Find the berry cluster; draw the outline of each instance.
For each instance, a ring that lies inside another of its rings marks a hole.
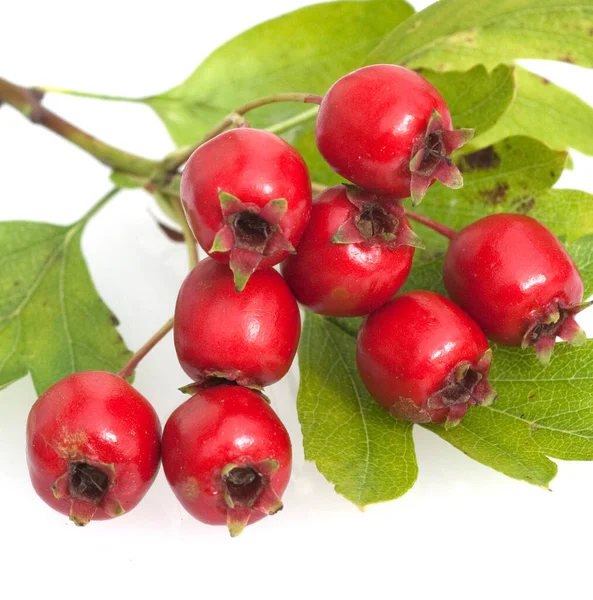
[[[582,280],[573,261],[553,234],[531,217],[500,213],[480,220],[457,232],[423,219],[450,239],[442,277],[452,301],[432,292],[420,290],[396,295],[410,274],[415,248],[422,246],[409,224],[404,203],[408,197],[416,205],[436,179],[453,188],[462,186],[462,177],[449,155],[471,138],[472,130],[453,130],[449,110],[439,92],[417,73],[394,65],[375,65],[352,72],[336,82],[322,99],[315,130],[317,147],[330,166],[351,183],[326,189],[312,201],[310,178],[304,161],[291,145],[269,132],[243,127],[222,133],[199,147],[188,160],[181,180],[181,197],[189,225],[202,248],[210,255],[193,269],[180,288],[174,319],[175,347],[180,364],[193,383],[183,389],[193,396],[172,413],[161,436],[159,421],[149,403],[120,376],[101,372],[80,372],[57,383],[36,401],[28,421],[28,457],[32,481],[39,495],[55,509],[69,515],[78,524],[117,516],[135,507],[151,485],[162,459],[165,475],[181,504],[201,522],[227,525],[232,534],[280,509],[291,471],[291,445],[288,433],[261,391],[287,374],[297,351],[301,327],[297,301],[312,312],[332,317],[366,316],[357,339],[357,363],[362,381],[375,399],[396,417],[418,423],[458,424],[471,405],[488,405],[497,397],[488,380],[492,357],[487,338],[511,346],[534,346],[538,357],[548,362],[557,336],[574,344],[585,339],[573,316],[584,308]],[[282,277],[273,267],[281,263]]]

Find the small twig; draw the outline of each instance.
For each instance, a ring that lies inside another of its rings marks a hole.
[[[174,319],[172,318],[167,321],[164,326],[159,329],[131,358],[125,366],[119,371],[118,375],[124,379],[126,379],[130,377],[138,365],[143,359],[166,335],[173,327]]]
[[[305,93],[280,93],[274,95],[260,98],[243,105],[234,110],[195,144],[179,148],[168,155],[164,160],[162,164],[164,170],[169,173],[174,172],[186,162],[194,151],[201,145],[220,134],[233,125],[241,123],[245,114],[254,109],[270,104],[282,102],[299,102],[319,104],[322,100],[322,96]]]
[[[405,213],[409,218],[421,223],[426,226],[447,238],[451,241],[456,234],[454,230],[423,215],[406,210]]]
[[[63,119],[42,105],[44,91],[57,91],[91,97],[108,98],[98,94],[86,94],[50,88],[38,88],[28,89],[11,83],[0,77],[0,105],[5,103],[15,108],[33,123],[41,125],[86,151],[98,160],[115,171],[136,177],[146,190],[152,193],[159,192],[175,200],[178,196],[179,170],[196,148],[232,126],[246,126],[247,122],[244,115],[254,109],[267,105],[280,102],[298,102],[318,104],[322,101],[322,96],[306,93],[282,93],[257,99],[236,108],[210,131],[196,144],[180,148],[167,155],[162,161],[156,161],[126,152],[108,144],[83,131],[71,123]],[[313,109],[271,126],[268,130],[278,133],[314,117],[317,109]],[[193,251],[190,260],[194,262]]]
[[[50,130],[94,156],[99,161],[115,170],[142,176],[150,177],[158,166],[158,162],[129,153],[109,145],[75,126],[44,107],[41,102],[43,94],[40,90],[31,90],[11,83],[0,77],[0,103],[5,103],[14,107],[33,123],[38,124]]]

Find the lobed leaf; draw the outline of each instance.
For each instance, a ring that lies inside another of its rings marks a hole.
[[[37,392],[41,393],[58,380],[74,372],[86,370],[98,370],[117,371],[131,356],[116,328],[118,322],[96,292],[81,251],[81,238],[85,222],[81,221],[68,228],[39,222],[0,222],[0,332],[0,388],[5,387],[30,372]]]
[[[557,86],[546,79],[533,74],[521,68],[517,68],[517,94],[510,108],[494,127],[472,140],[471,145],[478,149],[513,135],[524,135],[537,138],[552,148],[559,150],[573,148],[587,155],[593,155],[593,137],[590,132],[593,131],[593,107],[588,104],[575,95]]]
[[[355,339],[337,325],[319,316],[307,313],[299,351],[299,361],[301,380],[297,403],[299,417],[303,434],[306,459],[315,462],[319,470],[338,492],[359,507],[396,498],[402,495],[412,487],[417,477],[417,470],[411,424],[395,420],[370,397],[359,378],[354,360],[355,350]]]
[[[427,427],[474,459],[511,477],[546,487],[556,474],[557,467],[548,457],[566,460],[593,460],[593,341],[577,348],[564,343],[557,344],[551,364],[546,367],[541,365],[532,352],[526,352],[519,349],[499,347],[494,349],[493,367],[490,377],[499,394],[499,399],[490,407],[472,408],[458,427],[448,430],[434,426]]]
[[[366,64],[385,63],[399,64],[412,68],[424,67],[442,71],[467,69],[481,63],[489,68],[523,58],[556,60],[593,67],[593,3],[573,0],[482,0],[478,2],[463,0],[440,0],[398,25],[367,58]]]
[[[475,460],[510,477],[547,488],[557,472],[557,466],[550,458],[566,460],[593,460],[593,339],[584,346],[574,347],[564,343],[557,344],[550,366],[544,367],[530,351],[493,345],[493,365],[490,378],[499,394],[498,400],[490,407],[473,407],[458,426],[448,430],[438,425],[424,426],[438,435]],[[340,319],[333,322],[354,340],[360,320]],[[593,253],[593,238],[588,243],[589,251]],[[350,359],[354,366],[353,352]]]
[[[575,240],[565,243],[566,248],[578,267],[584,283],[584,298],[590,298],[593,294],[593,233]]]
[[[515,82],[514,67],[506,65],[498,65],[490,74],[483,65],[478,65],[468,71],[459,71],[441,72],[419,68],[418,72],[435,86],[447,102],[455,128],[472,128],[476,130],[476,135],[480,135],[494,126],[510,107],[515,95]]]

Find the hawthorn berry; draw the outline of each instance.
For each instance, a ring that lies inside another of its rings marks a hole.
[[[191,271],[182,285],[177,300],[174,322],[174,337],[177,356],[184,371],[197,383],[202,383],[211,378],[230,380],[249,387],[264,387],[281,379],[289,370],[297,350],[301,328],[300,316],[297,304],[282,276],[271,268],[254,272],[242,293],[235,290],[232,273],[228,266],[206,257]]]
[[[452,152],[460,147],[473,136],[473,130],[464,129],[452,130],[450,112],[444,100],[436,88],[416,72],[396,65],[380,64],[361,68],[343,77],[333,84],[321,102],[315,129],[316,144],[321,154],[334,170],[348,180],[365,189],[395,198],[412,197],[414,204],[419,203],[430,185],[437,179],[449,187],[462,187],[463,177],[449,157]]]
[[[497,397],[487,378],[490,369],[492,354],[485,336],[469,316],[449,300],[435,293],[426,291],[414,291],[397,296],[366,319],[359,332],[357,343],[357,365],[362,381],[371,395],[396,417],[417,423],[444,423],[455,426],[462,418],[470,405],[489,405]]]
[[[82,526],[93,520],[111,519],[133,509],[145,495],[155,478],[160,464],[160,440],[161,428],[157,415],[148,401],[128,383],[117,375],[106,372],[91,371],[72,374],[56,383],[40,396],[30,411],[27,424],[27,460],[32,483],[37,493],[47,504],[60,513],[68,515],[73,522]]]
[[[404,283],[410,271],[415,248],[420,243],[409,225],[400,201],[384,199],[380,201],[374,194],[352,186],[340,185],[323,191],[314,201],[311,218],[299,245],[297,254],[289,256],[282,265],[282,273],[297,300],[313,312],[329,316],[350,317],[368,314],[388,301]]]
[[[181,199],[192,230],[203,249],[216,260],[230,264],[238,290],[242,290],[250,276],[256,269],[270,267],[282,261],[296,247],[308,221],[311,207],[311,185],[307,167],[298,152],[278,136],[258,129],[240,128],[222,133],[196,149],[188,161],[181,178]]]
[[[192,516],[205,523],[213,525],[227,525],[232,536],[238,535],[245,527],[279,511],[282,507],[281,498],[289,482],[292,461],[290,440],[287,431],[273,410],[259,392],[239,386],[223,384],[201,390],[174,411],[165,425],[163,436],[163,464],[165,475],[179,501]]]
[[[453,236],[446,255],[443,270],[443,279],[450,297],[470,315],[493,341],[509,346],[534,346],[537,355],[545,365],[550,359],[557,336],[576,345],[585,341],[585,335],[574,319],[574,315],[590,304],[583,302],[583,282],[575,263],[552,232],[536,220],[528,216],[515,214],[496,214],[481,219],[466,227]]]

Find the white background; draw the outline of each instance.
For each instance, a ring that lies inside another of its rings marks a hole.
[[[304,462],[295,405],[298,377],[296,367],[288,379],[270,389],[273,404],[289,429],[294,445],[294,474],[285,498],[285,510],[231,540],[224,529],[205,526],[189,517],[177,503],[162,473],[143,504],[124,518],[79,529],[46,507],[30,488],[25,460],[25,420],[36,395],[28,377],[0,393],[0,598],[255,598],[420,598],[561,597],[590,597],[590,541],[593,537],[593,463],[562,463],[551,493],[508,478],[469,459],[432,434],[417,428],[415,434],[420,472],[417,484],[402,500],[367,508],[365,515],[336,494],[312,464]],[[138,97],[163,91],[182,81],[212,49],[249,26],[305,4],[306,0],[155,2],[92,2],[40,1],[0,3],[0,75],[24,85],[44,85]],[[99,292],[122,321],[121,330],[130,348],[136,348],[171,316],[177,291],[186,271],[185,248],[167,241],[154,224],[155,207],[143,192],[124,192],[88,225],[83,247]],[[81,216],[109,187],[108,170],[73,146],[32,125],[7,106],[0,109],[0,220],[25,219],[67,224]],[[149,108],[139,105],[102,102],[51,95],[46,104],[75,123],[115,145],[156,159],[173,147],[163,126]],[[187,379],[176,363],[170,335],[142,364],[137,373],[136,385],[154,404],[163,422],[183,398],[175,389]],[[528,63],[593,103],[593,73],[577,67]],[[575,155],[575,171],[564,176],[560,186],[593,190],[591,159]]]

